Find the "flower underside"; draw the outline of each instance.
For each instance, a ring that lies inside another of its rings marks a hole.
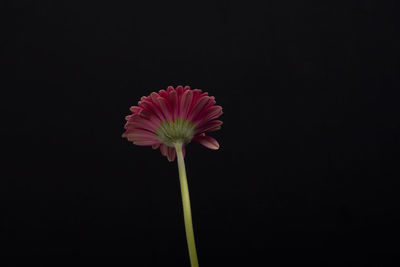
[[[165,90],[161,90],[157,92],[153,92],[148,96],[143,96],[139,101],[137,106],[133,106],[129,109],[133,114],[126,116],[125,131],[122,136],[137,145],[146,146],[152,146],[153,149],[160,149],[162,155],[166,156],[169,161],[173,161],[176,156],[176,152],[175,145],[182,144],[183,156],[185,153],[185,145],[189,143],[195,142],[199,143],[208,148],[214,150],[220,148],[217,140],[205,134],[221,129],[222,121],[216,120],[222,113],[222,107],[217,105],[213,96],[209,96],[207,92],[203,92],[199,89],[192,89],[188,86],[177,86],[176,89],[170,86]]]
[[[161,123],[159,127],[155,131],[157,139],[168,146],[173,148],[176,143],[188,144],[191,141],[195,133],[195,128],[194,123],[185,119],[180,118],[176,118],[175,121],[169,121],[167,120]]]

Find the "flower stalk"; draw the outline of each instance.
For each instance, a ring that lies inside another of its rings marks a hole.
[[[183,208],[184,220],[186,235],[187,242],[191,265],[191,267],[199,267],[197,256],[193,227],[192,220],[190,201],[188,185],[185,166],[182,148],[183,145],[182,142],[176,142],[175,146],[177,157],[178,168],[179,176],[181,191]]]

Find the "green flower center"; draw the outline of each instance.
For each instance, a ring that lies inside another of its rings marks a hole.
[[[175,143],[180,142],[186,144],[190,142],[193,137],[195,132],[195,128],[193,122],[185,120],[187,119],[176,118],[175,121],[163,121],[160,125],[155,131],[157,135],[157,139],[168,146],[173,147]]]

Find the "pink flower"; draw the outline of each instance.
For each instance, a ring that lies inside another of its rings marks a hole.
[[[160,90],[158,93],[154,92],[147,97],[143,96],[136,106],[130,108],[132,115],[126,116],[125,131],[122,136],[137,145],[146,146],[151,146],[155,149],[160,148],[162,155],[166,156],[169,161],[174,161],[176,156],[175,143],[181,143],[183,148],[183,153],[185,152],[184,146],[191,142],[197,142],[210,149],[219,149],[219,143],[213,138],[204,134],[221,129],[222,121],[216,120],[222,113],[222,107],[215,105],[215,98],[198,89],[191,90],[189,86],[179,86],[174,89],[171,85],[165,90]]]

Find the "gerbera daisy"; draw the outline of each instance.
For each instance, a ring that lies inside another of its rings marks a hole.
[[[177,157],[183,207],[186,236],[191,265],[193,267],[198,267],[198,262],[193,229],[188,186],[184,161],[185,145],[191,142],[198,142],[206,147],[214,150],[219,148],[218,142],[213,138],[205,135],[205,133],[221,129],[222,121],[216,120],[222,113],[222,107],[215,105],[215,98],[198,89],[191,90],[189,86],[178,86],[175,90],[171,85],[165,90],[160,90],[158,93],[154,92],[146,97],[142,97],[137,106],[130,107],[132,114],[126,117],[125,131],[122,136],[137,145],[147,146],[151,146],[155,149],[160,148],[162,155],[166,156],[169,161],[173,161]]]
[[[220,144],[213,138],[204,134],[210,132],[221,129],[222,121],[216,120],[222,113],[222,107],[215,105],[215,98],[198,89],[191,90],[189,86],[178,86],[175,90],[171,85],[165,90],[160,90],[158,93],[154,92],[147,96],[142,97],[137,106],[133,106],[129,109],[133,114],[126,116],[125,132],[121,135],[137,145],[146,146],[151,146],[155,149],[160,148],[162,155],[166,156],[169,161],[173,161],[176,156],[176,150],[175,145],[180,142],[185,151],[185,145],[191,142],[197,142],[211,149],[218,149]]]

